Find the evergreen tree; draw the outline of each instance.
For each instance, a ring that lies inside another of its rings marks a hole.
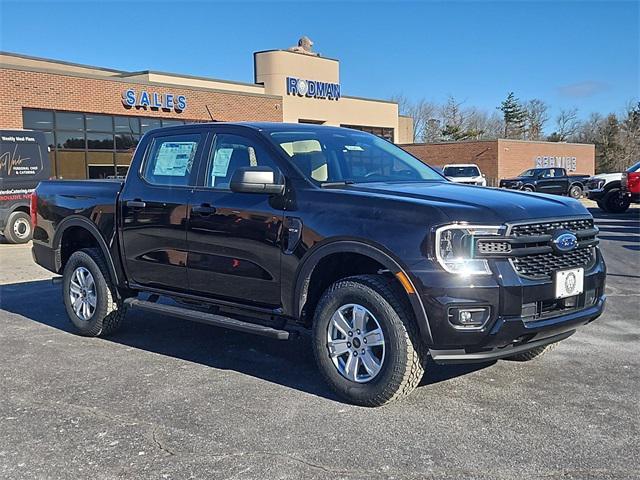
[[[504,122],[504,138],[521,138],[523,134],[526,121],[527,114],[526,110],[515,96],[511,91],[498,109],[503,112]]]

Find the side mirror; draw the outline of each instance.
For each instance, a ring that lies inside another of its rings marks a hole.
[[[230,190],[237,193],[263,193],[277,195],[283,195],[285,188],[285,182],[283,177],[280,173],[269,167],[264,167],[257,166],[253,167],[241,167],[235,170],[230,181]]]

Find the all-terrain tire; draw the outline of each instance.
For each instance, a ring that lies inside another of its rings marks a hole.
[[[123,301],[118,297],[116,288],[111,279],[104,257],[98,249],[88,248],[74,252],[68,260],[63,273],[63,298],[67,313],[71,322],[82,336],[106,336],[115,332],[120,326],[126,314],[127,308]],[[70,292],[72,275],[80,267],[88,270],[94,279],[96,303],[94,312],[88,320],[83,319],[77,315],[71,302]]]
[[[537,347],[531,350],[508,357],[506,357],[506,360],[513,361],[523,362],[532,360],[541,356],[547,353],[552,350],[557,346],[559,342],[556,342],[551,344]]]
[[[420,339],[417,327],[408,301],[393,279],[377,275],[360,275],[339,280],[329,287],[322,296],[315,310],[313,328],[313,346],[314,354],[320,373],[329,386],[342,398],[353,404],[372,407],[380,406],[397,400],[410,394],[417,386],[423,377],[426,358],[426,350]],[[366,383],[359,383],[348,379],[339,372],[330,357],[327,340],[328,327],[332,316],[340,307],[349,304],[362,305],[374,315],[384,335],[385,356],[379,373]]]
[[[11,243],[16,244],[21,244],[29,242],[31,240],[33,232],[30,215],[22,211],[14,211],[9,216],[3,233],[5,238]]]

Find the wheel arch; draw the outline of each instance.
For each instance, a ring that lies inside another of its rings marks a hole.
[[[316,247],[305,255],[296,273],[295,288],[293,300],[293,313],[299,320],[304,318],[303,310],[307,302],[312,276],[323,263],[331,257],[337,254],[352,254],[366,257],[377,263],[387,270],[398,280],[399,276],[406,280],[413,293],[408,292],[402,281],[399,282],[402,286],[415,317],[421,336],[425,342],[432,345],[432,337],[426,310],[413,280],[408,270],[389,252],[382,247],[357,240],[347,239],[349,240],[335,240]]]
[[[56,253],[55,258],[55,266],[58,273],[63,269],[67,259],[63,255],[63,242],[66,233],[71,233],[71,229],[79,229],[84,230],[94,243],[101,251],[103,255],[112,281],[114,285],[119,285],[119,277],[117,272],[109,249],[101,233],[95,225],[89,220],[84,217],[78,216],[72,216],[64,219],[58,226],[52,241],[52,247]],[[83,248],[94,245],[84,245]]]

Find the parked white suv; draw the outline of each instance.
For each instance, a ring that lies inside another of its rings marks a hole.
[[[484,174],[482,174],[479,168],[476,164],[450,164],[444,166],[443,171],[444,175],[450,180],[456,183],[483,186],[487,185],[486,179]]]

